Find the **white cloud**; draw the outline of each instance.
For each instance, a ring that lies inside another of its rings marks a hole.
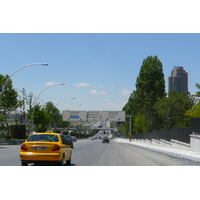
[[[89,94],[95,94],[99,93],[95,90],[93,90],[89,92],[91,93]]]
[[[120,104],[114,103],[107,103],[108,106],[118,106]]]
[[[79,87],[86,87],[91,85],[88,83],[79,83],[74,86]]]
[[[130,90],[129,92],[128,89],[122,89],[120,94],[126,95],[127,94],[131,94]]]
[[[104,91],[100,91],[99,94],[106,94],[106,92]]]
[[[91,89],[90,94],[99,94],[103,95],[108,94],[104,91],[99,91],[99,92],[96,90],[92,90]]]
[[[50,82],[48,82],[44,85],[49,86],[54,85],[59,83],[52,81]]]

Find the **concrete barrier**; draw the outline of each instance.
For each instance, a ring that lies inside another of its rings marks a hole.
[[[200,151],[200,135],[197,135],[194,134],[190,135],[190,143],[191,149],[196,151]]]
[[[18,145],[23,143],[25,141],[21,140],[0,140],[0,145]]]

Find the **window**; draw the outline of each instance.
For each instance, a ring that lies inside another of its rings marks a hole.
[[[62,135],[61,134],[61,139],[63,144],[68,145],[68,143],[64,136]]]
[[[58,142],[58,136],[56,135],[52,135],[42,134],[38,134],[36,135],[32,135],[26,140],[29,141],[38,141],[53,142]]]

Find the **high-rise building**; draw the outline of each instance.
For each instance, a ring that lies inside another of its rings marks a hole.
[[[176,90],[180,93],[182,93],[188,91],[188,73],[182,68],[184,67],[174,66],[172,72],[171,70],[171,75],[168,80],[168,91],[175,89]]]

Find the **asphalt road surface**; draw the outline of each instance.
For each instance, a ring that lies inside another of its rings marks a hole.
[[[79,140],[76,142],[74,142],[74,147],[72,155],[72,161],[71,166],[191,166],[200,165],[199,163],[189,161],[181,159],[174,158],[167,155],[138,147],[131,145],[116,142],[112,139],[109,144],[105,143],[102,143],[100,139],[94,140],[84,139],[86,140]],[[20,166],[21,164],[19,157],[19,153],[20,145],[2,145],[0,148],[0,166]],[[29,164],[29,166],[33,166],[33,164]]]

